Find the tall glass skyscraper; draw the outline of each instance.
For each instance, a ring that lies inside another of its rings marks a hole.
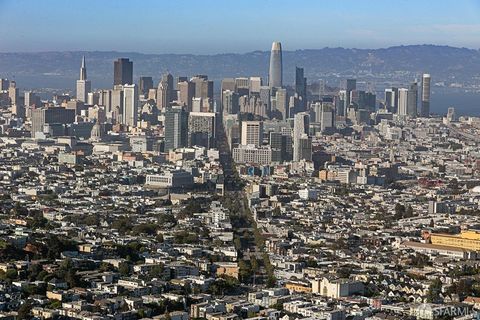
[[[277,87],[282,87],[283,78],[282,61],[282,51],[280,42],[273,42],[272,46],[270,59],[269,78],[269,84],[270,88]]]

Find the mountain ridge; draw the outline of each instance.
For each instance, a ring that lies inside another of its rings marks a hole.
[[[140,75],[153,77],[156,82],[164,72],[169,71],[175,76],[191,76],[195,74],[206,74],[215,81],[228,77],[251,76],[261,76],[266,80],[268,74],[269,52],[259,50],[243,53],[191,54],[173,53],[163,53],[159,54],[149,53],[95,50],[97,51],[55,51],[33,52],[0,52],[0,77],[14,78],[20,86],[26,88],[45,87],[73,89],[79,71],[81,58],[84,54],[87,59],[87,66],[89,78],[95,88],[111,87],[113,76],[113,61],[119,57],[129,57],[134,63],[134,71],[135,81]],[[480,50],[442,45],[402,45],[376,49],[366,49],[335,47],[326,47],[319,49],[283,50],[284,78],[286,83],[293,83],[295,66],[305,67],[305,76],[312,82],[322,79],[336,84],[344,78],[355,77],[361,80],[379,82],[400,82],[410,81],[423,72],[431,73],[435,82],[444,81],[448,83],[458,82],[467,84],[476,83],[480,77]]]

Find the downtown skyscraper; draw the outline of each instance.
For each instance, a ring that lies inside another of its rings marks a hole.
[[[131,61],[127,58],[120,58],[116,60],[118,61],[114,61],[114,85],[134,84],[133,83],[133,62]]]
[[[420,113],[422,117],[429,117],[430,113],[430,88],[431,78],[430,74],[423,74],[422,79],[422,92],[421,109]]]
[[[91,83],[87,78],[87,72],[86,67],[85,56],[83,56],[80,71],[80,76],[76,83],[76,96],[77,100],[85,103],[87,102],[88,94],[91,90]]]
[[[283,81],[283,76],[282,55],[281,42],[273,42],[271,52],[270,58],[269,77],[269,84],[270,88],[278,87],[282,87]]]

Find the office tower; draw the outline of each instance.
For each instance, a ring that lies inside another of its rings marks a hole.
[[[34,139],[38,133],[42,133],[44,128],[45,124],[60,124],[60,125],[73,123],[75,120],[75,110],[58,107],[51,108],[39,108],[32,111],[32,122],[31,135]]]
[[[110,90],[100,90],[99,93],[98,104],[105,107],[106,112],[111,112],[112,106],[112,91]]]
[[[192,111],[192,100],[195,95],[195,84],[191,82],[187,81],[182,81],[177,84],[179,92],[179,102],[184,106],[186,106],[188,111]]]
[[[312,159],[312,138],[306,134],[302,134],[297,140],[295,145],[294,143],[294,157],[293,161],[297,161],[304,160],[311,161]]]
[[[422,79],[422,91],[421,112],[421,116],[424,117],[429,117],[430,113],[430,87],[431,79],[430,74],[423,74]]]
[[[19,118],[24,118],[26,114],[26,109],[24,105],[19,104],[15,104],[11,106],[11,111],[12,115],[14,115]]]
[[[407,97],[407,115],[411,117],[415,117],[417,116],[418,96],[418,86],[416,82],[413,82],[409,87]]]
[[[39,107],[41,106],[41,102],[40,97],[36,95],[33,91],[25,91],[24,94],[24,104],[27,108],[28,107],[32,106]]]
[[[196,112],[201,112],[203,108],[203,99],[201,98],[192,98],[192,107],[191,111]]]
[[[153,88],[153,81],[152,77],[142,76],[139,80],[139,93],[147,97],[149,90]]]
[[[168,103],[170,103],[175,100],[174,93],[174,80],[173,76],[169,73],[167,73],[162,76],[162,81],[167,83],[168,87],[167,93],[168,97]]]
[[[289,115],[288,101],[287,90],[283,88],[279,88],[276,92],[276,100],[275,98],[276,103],[275,107],[277,111],[281,113],[283,121],[290,117],[290,113]]]
[[[85,105],[83,102],[76,100],[71,100],[67,102],[66,109],[74,110],[76,115],[80,115],[82,111],[83,110],[87,110],[85,109]]]
[[[345,88],[346,92],[345,109],[344,107],[345,113],[344,113],[346,116],[346,111],[350,108],[351,100],[351,92],[355,90],[356,90],[356,79],[348,79],[347,78]]]
[[[239,96],[236,92],[228,90],[224,90],[222,94],[222,99],[223,113],[228,114],[238,114],[239,112]]]
[[[202,146],[208,149],[214,147],[215,143],[216,129],[216,122],[215,113],[205,112],[190,112],[188,118],[188,140],[189,146]]]
[[[213,85],[213,81],[209,81],[207,75],[197,75],[191,79],[191,82],[194,83],[195,89],[195,93],[194,97],[203,99],[203,106],[206,110],[211,111],[213,110],[213,92],[214,88]]]
[[[304,111],[306,110],[307,102],[307,81],[305,77],[304,76],[304,69],[302,68],[296,67],[295,70],[296,70],[295,77],[295,91],[299,99],[299,105],[300,107],[298,111]]]
[[[335,108],[332,102],[317,102],[312,105],[315,115],[315,122],[320,124],[320,129],[322,133],[327,129],[335,127]]]
[[[97,92],[89,92],[88,95],[87,100],[87,104],[90,105],[97,105],[99,102],[99,93]]]
[[[347,79],[346,82],[346,91],[348,92],[352,92],[350,91],[356,90],[356,79]]]
[[[397,106],[398,104],[397,114],[400,115],[404,116],[408,114],[408,89],[404,88],[399,88],[398,91],[398,99]]]
[[[223,78],[221,82],[221,109],[223,113],[229,113],[232,111],[226,111],[224,110],[228,107],[223,103],[226,101],[230,101],[232,98],[232,93],[236,93],[235,90],[235,79],[233,78]],[[227,90],[229,92],[227,97],[225,97],[224,94]],[[230,110],[232,109],[229,106]]]
[[[164,148],[165,152],[186,146],[187,144],[188,117],[182,106],[168,106],[165,113],[165,118],[164,131],[165,139]]]
[[[270,116],[271,114],[271,92],[269,87],[267,86],[261,86],[259,91],[259,95],[261,103],[264,105],[267,115]]]
[[[336,114],[339,116],[346,116],[347,114],[346,110],[347,100],[347,91],[345,90],[340,90],[338,96],[335,97],[336,110]]]
[[[253,145],[258,146],[262,145],[263,141],[263,121],[243,121],[241,125],[241,145]]]
[[[244,77],[240,78],[235,78],[235,91],[241,96],[245,95],[249,95],[250,87],[250,82],[249,78],[245,78]]]
[[[306,148],[305,141],[300,140],[305,139],[305,135],[308,139],[309,129],[309,117],[308,113],[303,112],[301,113],[297,113],[294,117],[293,143],[293,161],[298,161],[304,159],[308,159],[308,154],[306,154],[307,150],[303,150]],[[311,146],[310,147],[310,160],[311,158]],[[309,143],[311,144],[311,138]],[[307,158],[304,157],[307,156]]]
[[[319,93],[318,91],[319,96],[319,100],[321,99],[324,94],[325,96],[325,81],[322,79],[320,79],[319,82]]]
[[[124,85],[123,92],[123,106],[122,123],[131,127],[136,127],[138,118],[138,88],[136,84]]]
[[[269,88],[278,87],[282,87],[283,81],[282,57],[281,42],[273,42],[271,52],[270,58],[269,77]]]
[[[157,96],[157,89],[155,88],[151,88],[153,89],[149,89],[147,99],[150,100],[155,100],[156,102]]]
[[[171,74],[167,73],[168,74],[163,75],[161,80],[159,83],[157,91],[157,97],[156,102],[157,106],[159,109],[163,109],[167,107],[173,100],[173,77]]]
[[[208,98],[213,99],[213,81],[209,81],[207,76],[205,75],[197,75],[191,79],[191,82],[193,82],[195,86],[195,94],[194,96],[198,98]]]
[[[395,111],[397,97],[396,96],[394,89],[387,89],[389,88],[385,89],[385,108],[390,112],[394,113]]]
[[[113,122],[120,123],[122,122],[121,115],[123,114],[124,104],[124,95],[123,86],[119,85],[113,89],[111,97],[112,98],[111,103],[111,111],[113,112],[112,117],[112,119],[116,120]]]
[[[116,60],[118,61],[114,61],[114,86],[116,85],[133,84],[133,62],[131,61],[127,58],[120,58]]]
[[[350,105],[353,105],[355,109],[359,109],[368,110],[366,111],[374,112],[376,108],[376,96],[374,93],[368,92],[361,90],[354,90],[350,92]]]
[[[9,86],[9,80],[7,79],[0,78],[0,91],[3,91],[8,90]]]
[[[280,155],[281,161],[291,161],[293,158],[292,142],[292,138],[290,134],[286,134],[281,132],[270,132],[269,140],[269,144],[272,150],[280,150]]]
[[[456,120],[456,115],[455,108],[453,107],[449,107],[447,111],[447,115],[446,117],[449,122],[457,121]]]
[[[260,90],[262,86],[262,78],[260,77],[250,77],[250,87],[249,89],[250,93],[260,93]]]
[[[174,83],[175,87],[175,88],[173,89],[178,90],[178,87],[177,87],[180,82],[183,82],[188,81],[188,77],[184,76],[177,76]]]
[[[235,90],[235,79],[233,78],[224,78],[221,82],[221,90],[222,92],[228,90],[234,92]]]
[[[19,91],[17,87],[16,86],[16,82],[14,81],[10,81],[9,83],[8,92],[8,96],[10,100],[10,104],[13,105],[15,105],[20,102],[18,101]]]

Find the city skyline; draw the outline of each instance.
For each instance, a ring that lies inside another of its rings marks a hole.
[[[431,44],[478,48],[478,36],[480,32],[480,5],[474,1],[466,0],[454,2],[440,1],[433,6],[426,2],[403,1],[388,3],[381,1],[371,1],[368,5],[355,1],[344,1],[340,3],[318,3],[306,1],[264,1],[260,3],[248,1],[242,6],[233,7],[228,3],[197,3],[193,1],[171,2],[160,1],[156,2],[146,1],[140,6],[125,2],[101,1],[73,2],[49,1],[48,5],[29,0],[21,1],[1,0],[0,5],[0,16],[2,20],[0,52],[24,51],[29,52],[85,50],[99,50],[134,51],[148,53],[185,53],[204,54],[268,50],[272,39],[286,43],[283,50],[311,49],[327,47],[378,48],[411,44]],[[396,12],[408,12],[408,14],[392,14]]]

